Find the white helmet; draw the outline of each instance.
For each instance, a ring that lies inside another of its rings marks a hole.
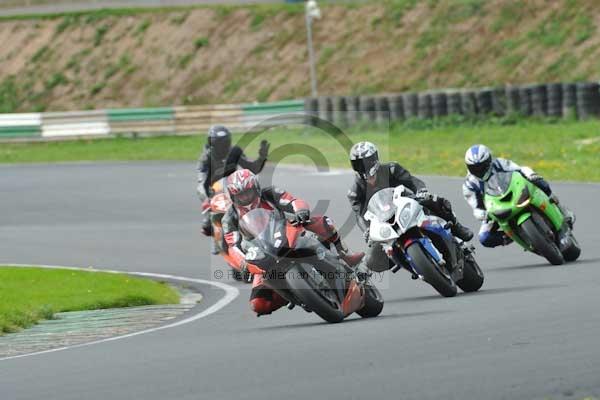
[[[493,159],[491,151],[487,146],[481,144],[477,144],[470,147],[465,154],[465,163],[470,174],[480,179],[485,180],[489,179]]]
[[[355,171],[364,179],[375,176],[380,165],[377,146],[370,142],[364,141],[355,144],[351,149],[350,154],[350,159],[353,170]]]

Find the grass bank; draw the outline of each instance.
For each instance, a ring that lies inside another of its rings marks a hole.
[[[600,125],[599,121],[579,122],[518,121],[513,124],[505,125],[508,121],[492,121],[469,123],[455,123],[451,121],[415,121],[389,128],[374,128],[354,129],[346,135],[350,143],[368,139],[379,145],[383,158],[397,160],[418,174],[464,175],[463,155],[467,147],[475,143],[484,143],[491,147],[496,155],[510,158],[521,164],[530,166],[550,179],[585,181],[600,181]],[[32,143],[0,143],[0,163],[57,162],[72,161],[167,160],[191,161],[196,159],[206,139],[202,136],[186,137],[159,137],[140,139],[118,138],[114,139]],[[334,167],[348,167],[347,150],[337,139],[313,128],[266,132],[244,147],[249,157],[254,157],[257,152],[259,140],[265,138],[271,142],[271,161],[300,164],[325,164]],[[244,135],[237,135],[236,139],[241,141]]]
[[[173,289],[165,284],[145,279],[131,277],[126,275],[95,272],[33,268],[8,267],[0,267],[0,334],[11,332],[31,325],[42,319],[51,319],[55,312],[76,311],[160,304],[173,304],[179,302],[179,296]]]
[[[255,102],[300,98],[310,95],[303,4],[257,4],[173,8],[165,8],[126,8],[44,15],[25,15],[0,18],[0,112],[59,111],[65,110]],[[315,60],[320,93],[330,95],[364,94],[446,88],[475,87],[541,82],[597,80],[600,75],[600,36],[597,31],[600,14],[597,0],[524,1],[520,0],[372,0],[356,2],[320,2],[323,16],[314,26]]]

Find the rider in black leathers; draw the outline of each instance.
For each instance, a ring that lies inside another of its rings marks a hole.
[[[257,174],[262,171],[268,156],[269,143],[263,139],[260,144],[259,155],[257,159],[253,161],[249,160],[239,146],[231,146],[231,133],[226,127],[219,125],[213,125],[208,131],[208,140],[198,161],[197,174],[198,179],[197,194],[202,202],[209,200],[213,195],[211,187],[215,182],[227,176],[236,171],[239,167],[251,170],[253,173]],[[202,228],[203,233],[209,237],[211,234],[211,225],[210,218],[205,218]]]
[[[365,239],[369,242],[365,259],[367,267],[374,270],[386,270],[390,265],[387,257],[379,244],[368,241],[368,222],[364,218],[368,203],[373,195],[384,188],[392,188],[402,185],[409,189],[415,194],[410,196],[418,201],[424,208],[433,214],[451,223],[451,231],[457,237],[465,241],[471,240],[473,236],[472,231],[458,222],[454,213],[450,202],[445,198],[432,194],[427,190],[424,182],[412,175],[397,162],[380,163],[376,146],[369,142],[360,142],[353,146],[350,153],[350,160],[353,168],[357,174],[353,185],[347,194],[352,208],[356,215],[358,227],[364,232]]]

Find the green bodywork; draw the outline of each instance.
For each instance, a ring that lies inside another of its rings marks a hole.
[[[507,236],[529,251],[533,251],[532,246],[518,236],[518,231],[514,229],[531,217],[532,207],[537,209],[546,216],[553,226],[555,232],[561,229],[564,218],[560,210],[543,191],[523,177],[519,171],[498,173],[487,182],[484,201],[489,218],[498,223],[501,230],[505,232]]]

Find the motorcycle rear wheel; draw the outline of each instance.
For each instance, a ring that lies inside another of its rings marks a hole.
[[[484,282],[484,277],[483,273],[472,255],[465,256],[465,261],[463,269],[463,278],[455,283],[465,292],[474,292],[479,290],[482,286]]]
[[[572,233],[570,235],[571,243],[568,248],[563,251],[562,254],[565,261],[570,262],[576,261],[579,257],[581,253],[581,249],[577,241]]]
[[[381,312],[384,305],[384,301],[382,296],[378,289],[374,285],[366,284],[365,287],[365,302],[364,306],[360,309],[355,312],[363,318],[370,318],[378,316]]]

